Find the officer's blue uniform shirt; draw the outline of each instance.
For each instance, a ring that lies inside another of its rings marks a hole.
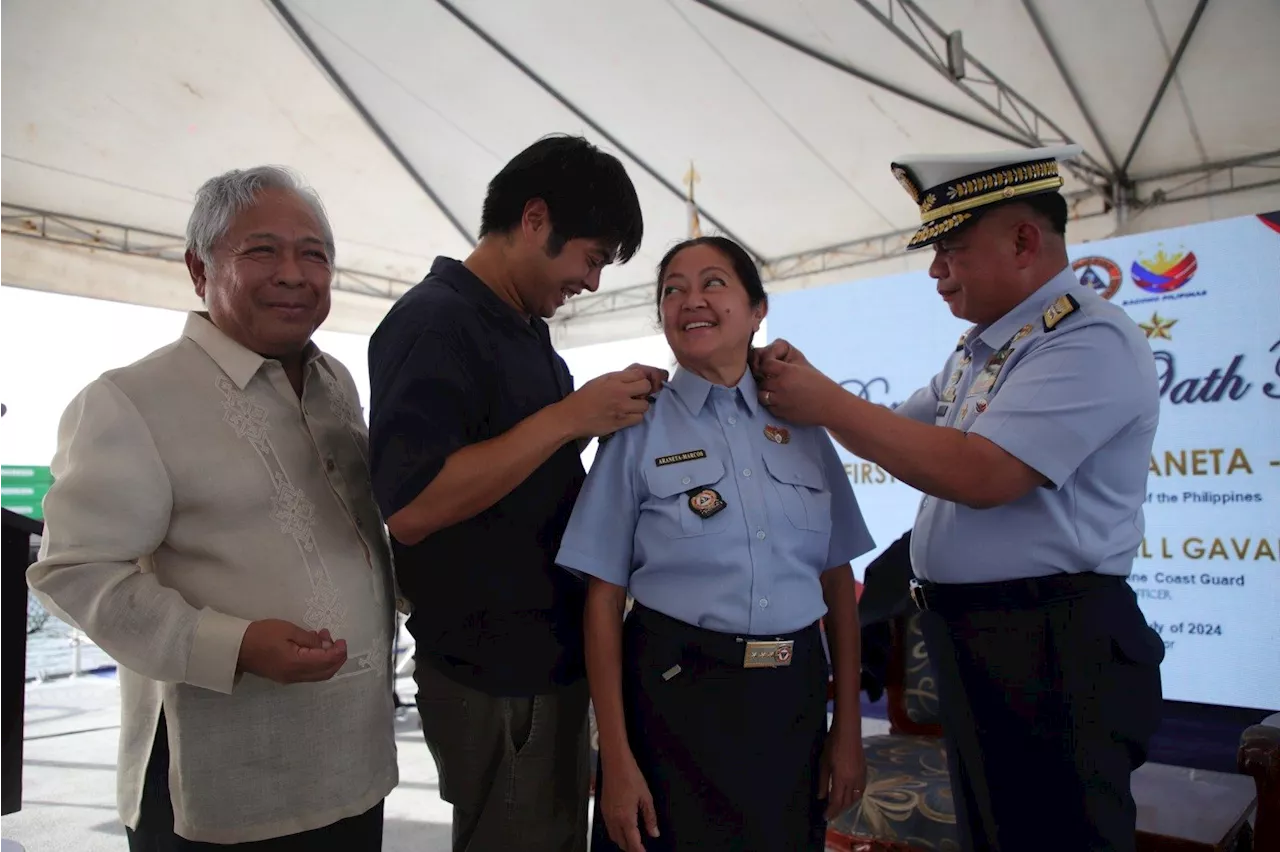
[[[1069,266],[994,324],[968,331],[940,374],[896,409],[905,416],[985,437],[1044,476],[1050,483],[1007,505],[981,510],[927,496],[922,499],[912,537],[911,554],[915,574],[922,579],[943,583],[988,582],[1086,571],[1127,577],[1144,532],[1143,510],[1150,454],[1159,417],[1158,383],[1154,358],[1145,337],[1125,312],[1080,283]]]
[[[757,635],[790,633],[812,624],[826,613],[819,574],[869,551],[873,545],[843,467],[827,434],[817,427],[800,427],[777,419],[758,403],[756,383],[748,370],[735,389],[716,385],[680,368],[638,425],[618,432],[600,448],[575,506],[556,561],[564,567],[625,587],[643,605],[693,625],[720,632]],[[704,518],[694,508],[695,504],[714,513]]]

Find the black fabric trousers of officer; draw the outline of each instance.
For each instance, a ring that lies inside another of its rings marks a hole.
[[[825,801],[817,799],[817,783],[826,731],[827,664],[817,625],[787,636],[738,637],[693,627],[636,604],[624,623],[623,695],[629,744],[653,797],[661,837],[644,837],[646,850],[732,850],[736,852],[769,852],[824,849]],[[793,640],[791,664],[772,668],[743,668],[747,640]],[[600,806],[605,780],[598,771],[592,852],[619,848],[609,840]],[[663,677],[678,665],[678,673]]]
[[[384,803],[380,802],[364,813],[318,829],[266,840],[230,845],[192,841],[181,837],[174,832],[174,817],[169,786],[169,755],[166,720],[162,711],[159,720],[157,734],[145,775],[140,817],[138,829],[126,829],[130,852],[213,852],[230,849],[258,852],[349,852],[355,850],[378,852],[382,847]]]
[[[1163,642],[1146,623],[1132,590],[1122,579],[1091,574],[999,583],[924,587],[927,607],[920,622],[935,671],[959,830],[965,850],[1095,852],[1133,852],[1136,810],[1130,787],[1130,774],[1146,760],[1148,743],[1158,724],[1162,699],[1159,666],[1164,654]]]
[[[589,784],[588,688],[585,678],[556,692],[532,696],[498,697],[460,684],[419,656],[414,675],[418,688],[417,699],[425,739],[438,767],[440,797],[453,805],[452,842],[453,852],[485,852],[516,849],[531,852],[580,852],[586,849]]]

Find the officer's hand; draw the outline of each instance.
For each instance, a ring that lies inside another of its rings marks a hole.
[[[827,738],[821,760],[821,771],[819,785],[819,798],[827,799],[826,819],[830,821],[857,802],[864,793],[866,781],[865,757],[859,731],[835,727]]]
[[[831,413],[834,396],[843,392],[838,385],[816,369],[806,363],[793,363],[770,359],[761,362],[761,376],[757,379],[759,400],[771,413],[782,419],[803,425],[824,425],[824,418]]]
[[[638,826],[638,814],[649,837],[659,837],[656,814],[652,797],[646,782],[630,751],[617,764],[605,771],[601,808],[610,840],[625,852],[644,852],[644,847]]]
[[[283,684],[324,681],[332,677],[347,661],[347,645],[345,640],[334,641],[326,629],[318,633],[304,629],[285,620],[267,619],[251,623],[243,636],[238,657],[238,670],[256,675]]]
[[[785,363],[808,364],[807,360],[801,352],[784,339],[780,338],[763,347],[752,349],[750,355],[750,366],[754,375],[759,376],[764,362],[768,360],[777,360]]]
[[[651,378],[644,372],[645,368],[634,366],[620,372],[605,374],[592,380],[557,404],[557,410],[565,419],[567,429],[574,438],[587,438],[610,434],[620,429],[639,423],[649,407],[648,397],[652,388]]]

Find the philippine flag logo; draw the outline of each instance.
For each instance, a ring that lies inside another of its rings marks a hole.
[[[1161,247],[1152,258],[1141,257],[1133,262],[1130,272],[1135,284],[1147,292],[1160,294],[1173,292],[1181,288],[1189,282],[1197,270],[1197,259],[1192,251],[1181,251],[1168,255]]]
[[[1273,212],[1258,214],[1258,219],[1265,225],[1280,234],[1280,211],[1273,211]]]

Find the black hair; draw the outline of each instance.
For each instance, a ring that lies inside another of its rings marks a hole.
[[[1057,192],[1030,195],[1025,202],[1037,213],[1047,220],[1053,231],[1060,236],[1065,236],[1068,217],[1068,206],[1064,197]]]
[[[1052,231],[1061,237],[1065,237],[1068,214],[1068,208],[1065,198],[1057,192],[1049,192],[1003,200],[977,209],[973,217],[951,233],[957,235],[962,231],[976,225],[981,217],[1001,207],[1024,206],[1048,225]]]
[[[704,236],[686,240],[673,246],[663,257],[657,267],[657,289],[656,298],[659,321],[661,321],[661,307],[664,286],[663,281],[671,263],[677,255],[686,249],[701,245],[713,247],[729,259],[735,273],[742,283],[748,295],[750,304],[753,308],[763,303],[767,304],[768,299],[759,270],[751,256],[742,246],[732,240],[722,236]]]
[[[643,218],[636,191],[622,163],[615,157],[602,151],[581,137],[554,135],[539,140],[515,156],[489,183],[482,210],[479,237],[494,233],[507,233],[520,224],[526,204],[532,199],[542,199],[547,205],[552,230],[547,249],[552,256],[558,255],[567,241],[580,238],[598,240],[614,251],[615,260],[625,263],[637,252],[643,236]]]

